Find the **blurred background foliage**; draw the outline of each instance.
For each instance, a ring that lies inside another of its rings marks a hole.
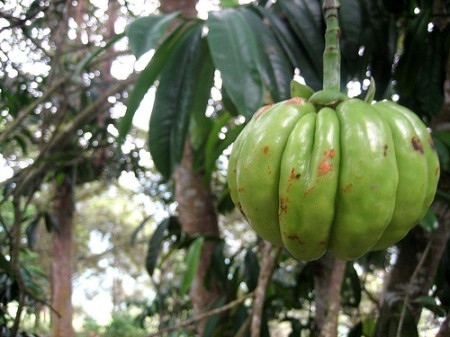
[[[144,336],[167,329],[167,336],[216,336],[249,336],[254,297],[263,266],[263,245],[234,208],[230,199],[225,179],[230,146],[259,106],[290,98],[289,84],[293,76],[317,90],[321,88],[324,26],[321,0],[263,1],[195,1],[175,12],[166,9],[174,1],[51,1],[1,1],[0,20],[0,177],[2,190],[0,208],[0,335],[5,336],[32,334],[39,336]],[[449,336],[450,317],[449,178],[450,167],[449,54],[449,1],[440,0],[408,0],[396,1],[342,0],[340,12],[342,60],[342,90],[354,97],[365,97],[372,76],[376,85],[376,100],[391,99],[412,109],[429,125],[440,157],[442,171],[437,197],[425,219],[396,246],[366,255],[356,261],[347,262],[340,292],[339,336]],[[326,307],[332,256],[305,264],[292,258],[286,251],[282,251],[265,295],[260,336],[318,336],[327,316]],[[190,231],[180,208],[184,201],[176,189],[183,183],[180,171],[188,161],[189,174],[201,180],[218,226],[218,231]],[[68,283],[73,284],[73,327],[62,334],[55,327],[53,287],[71,288]],[[68,219],[71,251],[70,276],[54,285],[55,262],[64,255],[55,245]],[[197,324],[195,316],[231,302],[236,305]],[[73,211],[61,210],[63,188],[69,189],[67,199]],[[199,295],[191,292],[201,274],[203,288]],[[201,306],[203,295],[213,300]],[[206,248],[210,254],[208,260],[203,259]]]

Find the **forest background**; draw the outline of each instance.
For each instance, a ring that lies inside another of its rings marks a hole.
[[[372,76],[376,85],[376,100],[389,98],[413,109],[430,127],[441,160],[441,177],[437,197],[425,219],[397,245],[345,263],[327,254],[317,261],[304,263],[258,239],[230,202],[225,176],[231,144],[259,106],[289,98],[291,78],[295,77],[317,90],[321,88],[324,23],[321,1],[286,0],[270,1],[178,1],[84,0],[24,1],[0,0],[0,182],[0,335],[5,336],[153,336],[158,335],[181,336],[450,336],[450,221],[448,212],[450,155],[449,1],[397,1],[341,0],[342,89],[352,96],[366,96]]]

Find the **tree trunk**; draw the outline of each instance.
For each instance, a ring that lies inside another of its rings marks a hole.
[[[187,233],[192,236],[199,235],[214,237],[219,237],[219,231],[217,217],[213,202],[212,194],[208,185],[205,185],[203,176],[192,169],[192,149],[189,140],[187,140],[181,164],[174,174],[176,185],[175,196],[178,203],[178,209],[179,219],[183,229]],[[201,253],[200,262],[194,279],[192,283],[189,295],[192,301],[195,313],[197,315],[208,310],[219,296],[219,289],[215,280],[210,281],[208,289],[205,284],[205,278],[208,272],[216,245],[215,241],[205,240]],[[199,321],[197,328],[197,332],[202,335],[207,320]]]
[[[188,136],[185,144],[183,156],[181,163],[179,167],[174,174],[175,186],[175,198],[178,204],[178,210],[179,220],[184,231],[188,234],[192,236],[200,235],[210,237],[219,237],[218,221],[213,201],[213,196],[209,185],[205,184],[203,174],[193,171],[192,164],[193,160],[192,147]],[[217,280],[211,279],[207,288],[205,281],[211,262],[214,251],[217,245],[215,241],[205,240],[202,249],[199,264],[189,293],[194,309],[195,314],[197,315],[208,310],[218,298],[220,293]],[[166,13],[176,11],[180,11],[187,17],[195,17],[196,13],[196,0],[163,0],[161,3],[161,10]],[[197,334],[202,335],[207,320],[201,320],[197,326]]]
[[[63,182],[56,185],[54,205],[54,213],[56,220],[56,227],[53,232],[52,240],[53,246],[53,253],[51,269],[51,302],[52,306],[58,313],[52,311],[51,318],[52,328],[54,337],[71,337],[75,336],[72,324],[73,311],[71,298],[72,294],[72,257],[73,235],[72,229],[73,221],[74,204],[73,199],[73,186],[70,177],[66,176]]]
[[[345,262],[340,260],[329,254],[325,254],[322,258],[314,262],[314,266],[313,270],[314,276],[315,302],[315,311],[314,328],[312,332],[312,336],[329,337],[337,336],[338,319],[340,307],[340,292],[345,270]]]

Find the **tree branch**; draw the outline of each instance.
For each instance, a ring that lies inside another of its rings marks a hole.
[[[80,128],[91,121],[97,116],[104,111],[105,106],[113,104],[108,102],[107,98],[112,95],[122,90],[137,79],[135,74],[127,79],[118,83],[105,92],[93,103],[80,112],[73,120],[64,125],[54,133],[49,142],[44,145],[37,157],[32,164],[10,179],[16,182],[17,185],[13,192],[14,194],[19,195],[23,192],[24,189],[34,185],[37,179],[46,169],[48,165],[46,161],[48,155],[67,146],[72,140],[73,134]]]
[[[38,105],[46,101],[49,97],[51,95],[65,82],[70,78],[71,74],[68,74],[57,81],[40,97],[35,100],[28,106],[18,113],[17,118],[14,119],[0,135],[0,144],[7,140],[10,135],[16,133],[18,127],[24,120],[29,114],[31,114]]]
[[[262,264],[260,270],[258,281],[258,285],[255,291],[255,299],[253,309],[251,324],[251,337],[260,337],[262,315],[263,313],[264,301],[267,288],[270,281],[276,265],[281,249],[266,241],[263,241],[262,248]]]
[[[328,302],[326,318],[321,330],[320,335],[322,337],[326,337],[337,336],[338,319],[340,307],[340,293],[346,265],[345,261],[343,261],[337,258],[334,258],[333,268],[331,274],[329,282],[328,293]]]
[[[192,325],[198,322],[210,317],[227,311],[231,309],[245,301],[245,300],[254,296],[254,292],[248,294],[226,304],[218,308],[205,312],[194,317],[181,322],[173,326],[161,329],[157,332],[146,336],[147,337],[153,337],[160,336],[166,333],[178,330]]]

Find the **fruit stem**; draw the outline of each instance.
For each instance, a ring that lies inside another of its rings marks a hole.
[[[340,91],[340,70],[341,64],[339,43],[340,31],[338,17],[338,10],[340,5],[338,0],[324,0],[323,7],[326,22],[325,43],[325,47],[323,57],[323,66],[324,70],[323,79],[323,89],[331,89]]]

